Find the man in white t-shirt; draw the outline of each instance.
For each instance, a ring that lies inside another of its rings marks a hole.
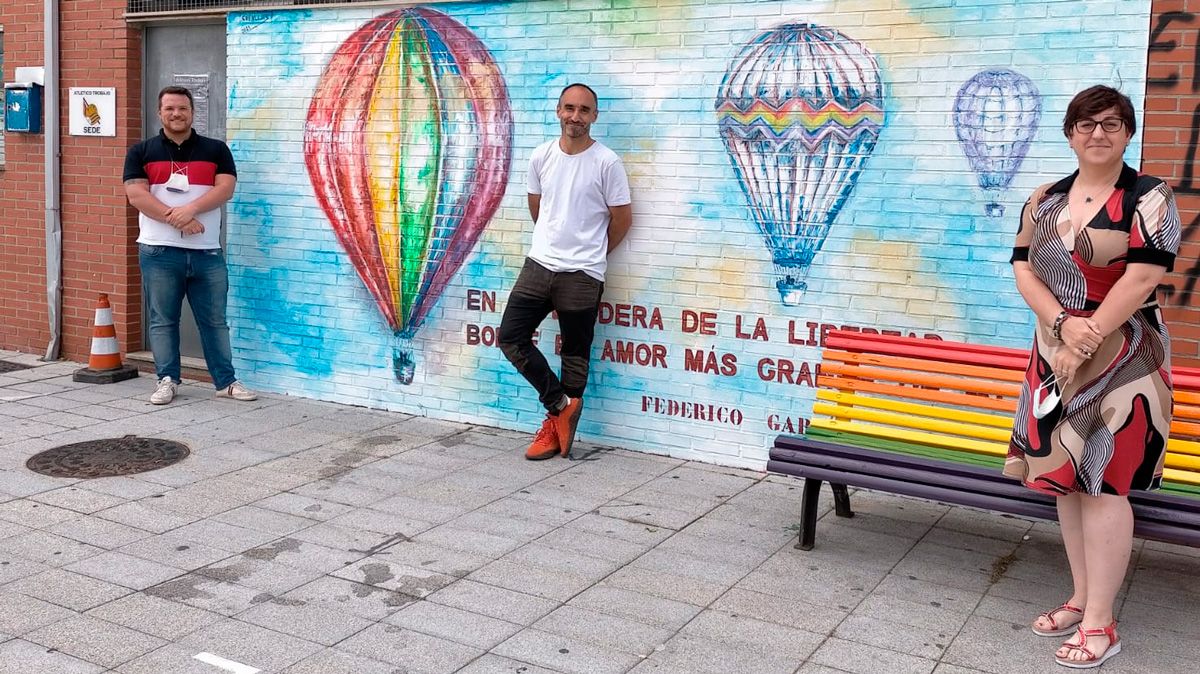
[[[590,137],[590,126],[598,118],[598,96],[585,84],[570,84],[561,92],[556,109],[562,136],[537,147],[531,155],[528,179],[528,206],[535,224],[531,249],[509,297],[499,331],[499,346],[505,355],[538,392],[548,414],[525,455],[530,460],[548,459],[556,455],[569,456],[581,412],[596,320],[604,283],[608,254],[622,241],[632,224],[632,207],[628,182],[621,160],[615,153]],[[531,337],[551,311],[557,312],[561,338],[561,376],[556,376]]]

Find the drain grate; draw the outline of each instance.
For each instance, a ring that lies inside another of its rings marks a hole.
[[[127,475],[159,469],[181,461],[191,453],[188,447],[178,442],[155,438],[145,438],[129,435],[122,438],[93,440],[65,445],[41,452],[31,457],[25,464],[28,469],[47,476],[70,478],[94,478]]]
[[[12,372],[19,370],[30,369],[34,366],[4,360],[0,360],[0,373]]]

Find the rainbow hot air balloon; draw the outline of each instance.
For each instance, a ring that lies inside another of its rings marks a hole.
[[[757,35],[734,56],[721,84],[715,103],[720,133],[754,218],[773,257],[778,289],[785,305],[794,306],[802,299],[811,262],[822,246],[837,215],[847,201],[884,125],[883,90],[876,58],[865,46],[834,29],[812,24],[787,24]]]
[[[416,368],[410,342],[498,207],[507,183],[511,161],[512,118],[507,91],[501,72],[483,44],[467,28],[442,13],[421,7],[388,12],[368,21],[345,40],[333,54],[313,94],[306,121],[304,145],[306,164],[316,197],[359,276],[397,340],[393,365],[398,381],[410,384]]]
[[[1024,75],[1008,69],[984,70],[971,78],[959,89],[954,108],[954,124],[959,141],[972,169],[977,173],[979,187],[991,196],[984,210],[990,217],[1003,216],[1004,208],[999,202],[999,192],[1010,185],[1024,158],[1037,129],[1041,113],[1041,98],[1036,86]]]

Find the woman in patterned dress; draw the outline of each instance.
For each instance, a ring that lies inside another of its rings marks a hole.
[[[1180,225],[1172,190],[1160,179],[1140,174],[1123,163],[1123,153],[1137,127],[1131,100],[1111,87],[1095,86],[1078,93],[1068,106],[1062,129],[1078,159],[1078,171],[1062,180],[1037,188],[1023,209],[1012,261],[1018,290],[1037,317],[1035,339],[1020,398],[1004,473],[1036,490],[1056,496],[1059,520],[1074,587],[1068,601],[1036,618],[1032,631],[1043,636],[1071,635],[1055,653],[1058,664],[1076,668],[1096,667],[1121,650],[1112,606],[1129,564],[1134,520],[1128,499],[1130,489],[1149,490],[1160,486],[1172,409],[1169,337],[1155,299],[1155,288],[1173,263],[1179,245]]]

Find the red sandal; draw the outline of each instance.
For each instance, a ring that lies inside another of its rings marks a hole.
[[[1107,627],[1092,629],[1077,628],[1080,635],[1080,644],[1063,644],[1070,651],[1078,651],[1084,654],[1086,658],[1074,660],[1056,657],[1056,662],[1060,665],[1071,668],[1080,669],[1085,669],[1098,667],[1112,657],[1120,652],[1122,646],[1116,633],[1116,624],[1115,620]],[[1086,645],[1088,636],[1106,636],[1109,640],[1109,645],[1103,653],[1097,656]]]
[[[1067,603],[1065,603],[1056,608],[1038,615],[1040,618],[1044,618],[1051,624],[1051,629],[1047,630],[1040,629],[1035,625],[1031,626],[1032,631],[1039,636],[1054,637],[1071,634],[1082,620],[1084,611]],[[1053,617],[1057,614],[1065,611],[1077,615],[1078,619],[1068,624],[1061,624]]]

